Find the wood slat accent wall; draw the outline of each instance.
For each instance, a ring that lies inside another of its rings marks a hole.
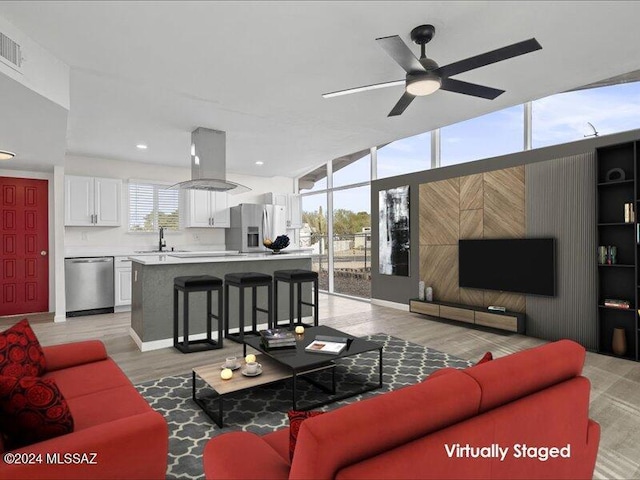
[[[525,236],[526,222],[525,197],[525,166],[520,166],[494,171],[421,184],[419,197],[420,213],[420,278],[434,288],[434,297],[439,300],[479,306],[502,305],[513,311],[526,312],[526,297],[522,295],[470,289],[459,289],[458,284],[458,240],[474,238],[521,238]]]

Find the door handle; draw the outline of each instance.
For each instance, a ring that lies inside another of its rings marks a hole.
[[[45,256],[47,255],[47,251],[45,250],[43,250],[40,252],[41,256]]]

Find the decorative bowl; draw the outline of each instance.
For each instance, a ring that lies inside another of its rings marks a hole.
[[[275,240],[267,239],[269,238],[264,239],[263,244],[265,247],[273,251],[273,253],[280,253],[281,250],[285,248],[290,245],[290,238],[286,235],[279,235]]]

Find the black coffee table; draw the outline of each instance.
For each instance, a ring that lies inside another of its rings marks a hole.
[[[377,350],[379,354],[378,368],[379,372],[379,380],[377,384],[366,383],[362,388],[332,397],[328,400],[304,406],[303,410],[315,408],[359,394],[383,387],[383,379],[382,374],[383,364],[382,359],[383,345],[378,343],[358,338],[327,326],[318,326],[316,327],[306,327],[303,335],[296,335],[296,348],[272,349],[264,347],[260,337],[245,337],[243,351],[246,357],[248,346],[260,352],[291,371],[292,385],[292,397],[293,409],[297,410],[298,399],[296,386],[298,377],[302,378],[328,393],[335,395],[336,391],[335,372],[335,360]],[[349,339],[347,346],[340,354],[334,355],[306,352],[305,348],[315,339],[316,335],[344,337]],[[316,381],[307,375],[313,372],[317,372],[326,369],[332,369],[332,386],[328,387]]]

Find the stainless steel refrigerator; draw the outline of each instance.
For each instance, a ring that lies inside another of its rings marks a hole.
[[[237,250],[241,252],[259,252],[268,250],[263,245],[263,239],[268,238],[274,240],[277,236],[286,234],[286,211],[284,206],[276,205],[246,204],[241,204],[230,209],[231,215],[231,227],[226,230],[226,249],[231,250]]]

